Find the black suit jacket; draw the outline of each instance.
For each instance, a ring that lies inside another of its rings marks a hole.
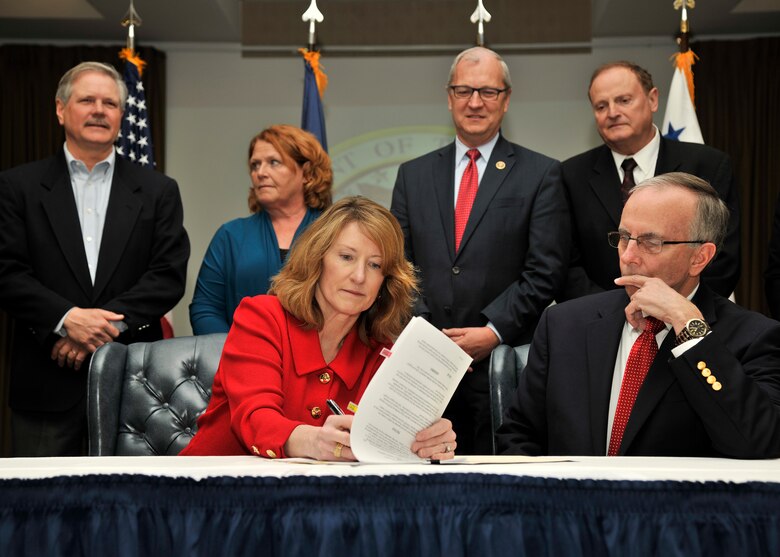
[[[573,225],[572,260],[564,295],[564,300],[615,288],[614,279],[620,276],[618,253],[607,243],[607,233],[618,229],[622,211],[620,180],[611,152],[606,144],[566,160],[562,165],[564,183],[571,208]],[[726,238],[713,261],[705,270],[702,276],[703,281],[719,294],[728,297],[734,290],[740,275],[739,194],[728,156],[708,146],[669,140],[662,137],[654,175],[676,171],[689,173],[706,180],[715,188],[730,210],[730,219]]]
[[[780,323],[734,304],[701,285],[693,299],[712,329],[711,333],[679,357],[673,358],[674,330],[668,333],[639,392],[620,447],[619,455],[697,456],[704,457],[766,458],[780,456]],[[499,431],[499,449],[509,453],[602,456],[606,454],[609,400],[613,373],[625,317],[624,310],[629,300],[624,290],[613,290],[552,306],[543,315],[530,350],[529,360],[516,396]],[[720,391],[713,390],[697,368],[703,361],[723,387]]]
[[[101,244],[94,286],[90,277],[73,190],[63,150],[54,157],[14,168],[0,175],[0,306],[16,319],[12,353],[10,401],[12,408],[23,410],[63,410],[74,406],[85,394],[88,362],[77,372],[69,368],[60,368],[48,356],[57,337],[52,331],[70,307],[101,308],[124,314],[129,329],[116,340],[127,342],[162,338],[159,319],[179,301],[184,291],[189,241],[183,226],[183,209],[176,182],[160,173],[140,167],[117,156]]]
[[[391,210],[399,221],[404,234],[407,256],[421,271],[422,303],[416,312],[428,315],[437,328],[484,326],[489,320],[494,324],[506,343],[516,344],[530,338],[542,311],[552,300],[564,281],[570,241],[570,223],[565,196],[560,179],[560,165],[557,161],[509,142],[499,136],[482,179],[457,254],[454,250],[454,199],[455,143],[401,165],[393,193]]]

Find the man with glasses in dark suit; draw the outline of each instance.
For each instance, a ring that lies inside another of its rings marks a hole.
[[[569,218],[557,161],[506,141],[500,130],[504,114],[508,110],[512,86],[507,64],[492,50],[476,47],[458,54],[451,68],[446,94],[456,131],[454,143],[400,166],[390,207],[404,231],[407,255],[420,271],[422,289],[416,312],[427,317],[474,358],[473,369],[461,382],[444,415],[451,420],[458,437],[458,454],[483,454],[492,452],[487,367],[490,351],[501,342],[514,345],[529,342],[542,310],[553,300],[564,281],[570,239]]]
[[[497,435],[499,450],[516,454],[544,455],[729,457],[734,458],[775,458],[780,456],[780,323],[739,306],[714,292],[700,279],[727,234],[729,211],[714,189],[704,181],[686,173],[671,173],[650,178],[630,191],[618,229],[603,240],[618,261],[622,276],[614,281],[619,288],[550,306],[541,318],[515,398]]]

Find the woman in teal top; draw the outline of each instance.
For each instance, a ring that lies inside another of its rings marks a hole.
[[[280,269],[292,244],[301,232],[331,204],[332,171],[330,159],[313,135],[293,126],[277,125],[265,129],[251,140],[249,147],[249,171],[252,184],[249,191],[248,201],[250,216],[229,221],[219,228],[209,246],[200,269],[190,310],[190,318],[193,331],[196,335],[228,331],[232,323],[234,312],[242,298],[266,293],[271,279]]]

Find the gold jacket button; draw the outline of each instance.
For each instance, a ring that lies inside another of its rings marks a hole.
[[[705,368],[701,370],[701,375],[706,378],[710,376],[711,375],[711,371],[710,369],[705,367]]]
[[[701,370],[702,370],[707,367],[706,363],[703,361],[699,361],[697,365],[698,369]]]
[[[254,454],[259,455],[260,453],[259,449],[255,446],[254,445],[251,447]]]
[[[311,410],[311,416],[316,419],[320,417],[322,413],[322,409],[318,406],[314,406]]]
[[[715,391],[719,391],[722,389],[722,385],[721,383],[716,381],[713,385],[712,383],[712,389]]]
[[[716,377],[713,375],[709,375],[711,376],[707,377],[707,381],[710,385],[714,385],[717,381]]]
[[[324,384],[326,384],[330,382],[331,381],[331,377],[330,373],[326,372],[325,372],[319,375],[319,381]]]
[[[266,455],[271,458],[276,458],[277,456],[275,452],[273,450],[269,449],[267,450],[266,451]]]

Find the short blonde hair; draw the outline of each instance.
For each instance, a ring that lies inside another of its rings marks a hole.
[[[296,166],[302,167],[304,177],[304,201],[307,206],[314,209],[324,209],[330,206],[332,202],[332,190],[333,176],[330,158],[313,134],[291,125],[280,124],[268,127],[252,138],[249,145],[247,161],[251,160],[255,146],[258,141],[264,141],[272,145],[280,154],[283,164],[292,169]],[[249,186],[248,205],[251,213],[257,213],[262,211],[262,207],[255,197],[254,188]]]
[[[417,281],[413,266],[405,259],[403,233],[395,217],[384,207],[364,197],[354,196],[342,199],[328,209],[302,233],[291,249],[286,263],[272,281],[269,293],[276,295],[285,309],[308,326],[321,331],[323,324],[323,315],[315,299],[315,290],[322,273],[322,263],[326,253],[346,226],[353,222],[357,223],[363,233],[382,250],[382,272],[385,278],[374,304],[358,318],[360,339],[367,344],[373,339],[385,342],[393,341],[410,319],[413,299],[417,288]]]

